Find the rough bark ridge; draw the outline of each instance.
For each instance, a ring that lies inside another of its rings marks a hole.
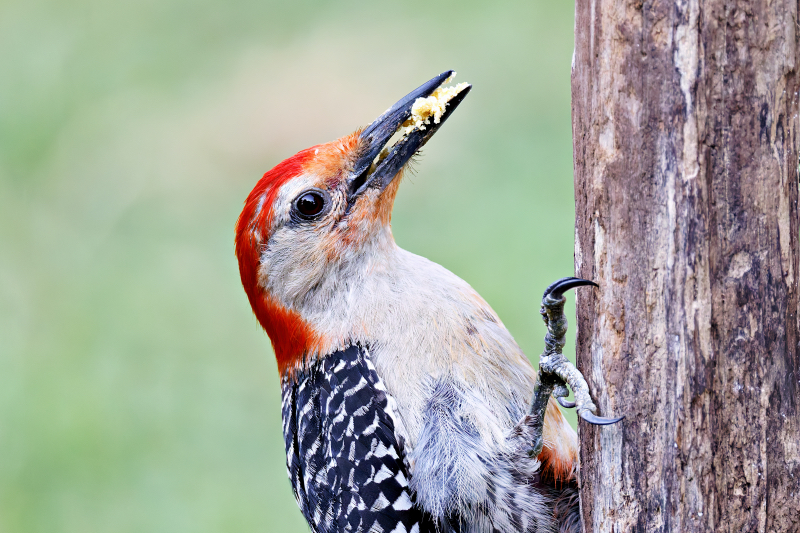
[[[603,428],[580,425],[582,514],[586,531],[742,531],[799,532],[800,528],[800,354],[798,347],[798,1],[654,0],[576,0],[576,44],[572,82],[576,212],[576,275],[599,282],[600,290],[578,292],[578,361],[603,416],[627,415],[620,425]]]

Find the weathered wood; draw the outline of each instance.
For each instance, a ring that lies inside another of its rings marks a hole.
[[[800,532],[800,362],[798,312],[798,31],[798,1],[693,0],[681,1],[578,0],[576,4],[576,43],[572,82],[576,219],[576,275],[600,283],[600,290],[578,292],[578,365],[586,377],[602,416],[627,415],[620,425],[601,428],[580,424],[582,513],[586,531],[635,531]]]

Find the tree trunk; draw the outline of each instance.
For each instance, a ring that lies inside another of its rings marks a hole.
[[[798,315],[798,12],[796,0],[684,0],[577,0],[575,52],[572,87],[576,213],[576,275],[599,282],[600,289],[578,291],[578,361],[603,416],[626,415],[624,422],[606,427],[580,426],[582,514],[586,531],[639,531],[800,532],[800,362]]]

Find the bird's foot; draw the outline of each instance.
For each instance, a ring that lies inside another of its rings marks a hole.
[[[533,441],[532,456],[538,456],[543,446],[543,429],[545,413],[550,396],[554,396],[563,408],[576,408],[579,416],[591,424],[606,425],[618,422],[625,417],[613,418],[600,417],[594,414],[597,409],[590,396],[588,385],[582,374],[562,353],[567,329],[567,321],[563,311],[566,299],[564,294],[567,290],[581,286],[599,286],[593,282],[578,278],[570,277],[561,279],[552,284],[545,290],[542,300],[541,313],[548,331],[545,337],[545,349],[540,358],[538,382],[535,391],[530,415],[533,423],[532,431]],[[572,402],[566,400],[570,387],[576,399]]]

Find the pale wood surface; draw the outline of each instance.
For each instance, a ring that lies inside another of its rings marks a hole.
[[[578,292],[578,365],[586,377],[602,416],[627,415],[620,425],[602,428],[580,424],[582,512],[586,531],[639,531],[800,532],[800,352],[798,348],[798,34],[796,1],[658,1],[578,0],[576,6],[576,46],[572,80],[576,221],[576,275],[600,283],[600,290]]]

